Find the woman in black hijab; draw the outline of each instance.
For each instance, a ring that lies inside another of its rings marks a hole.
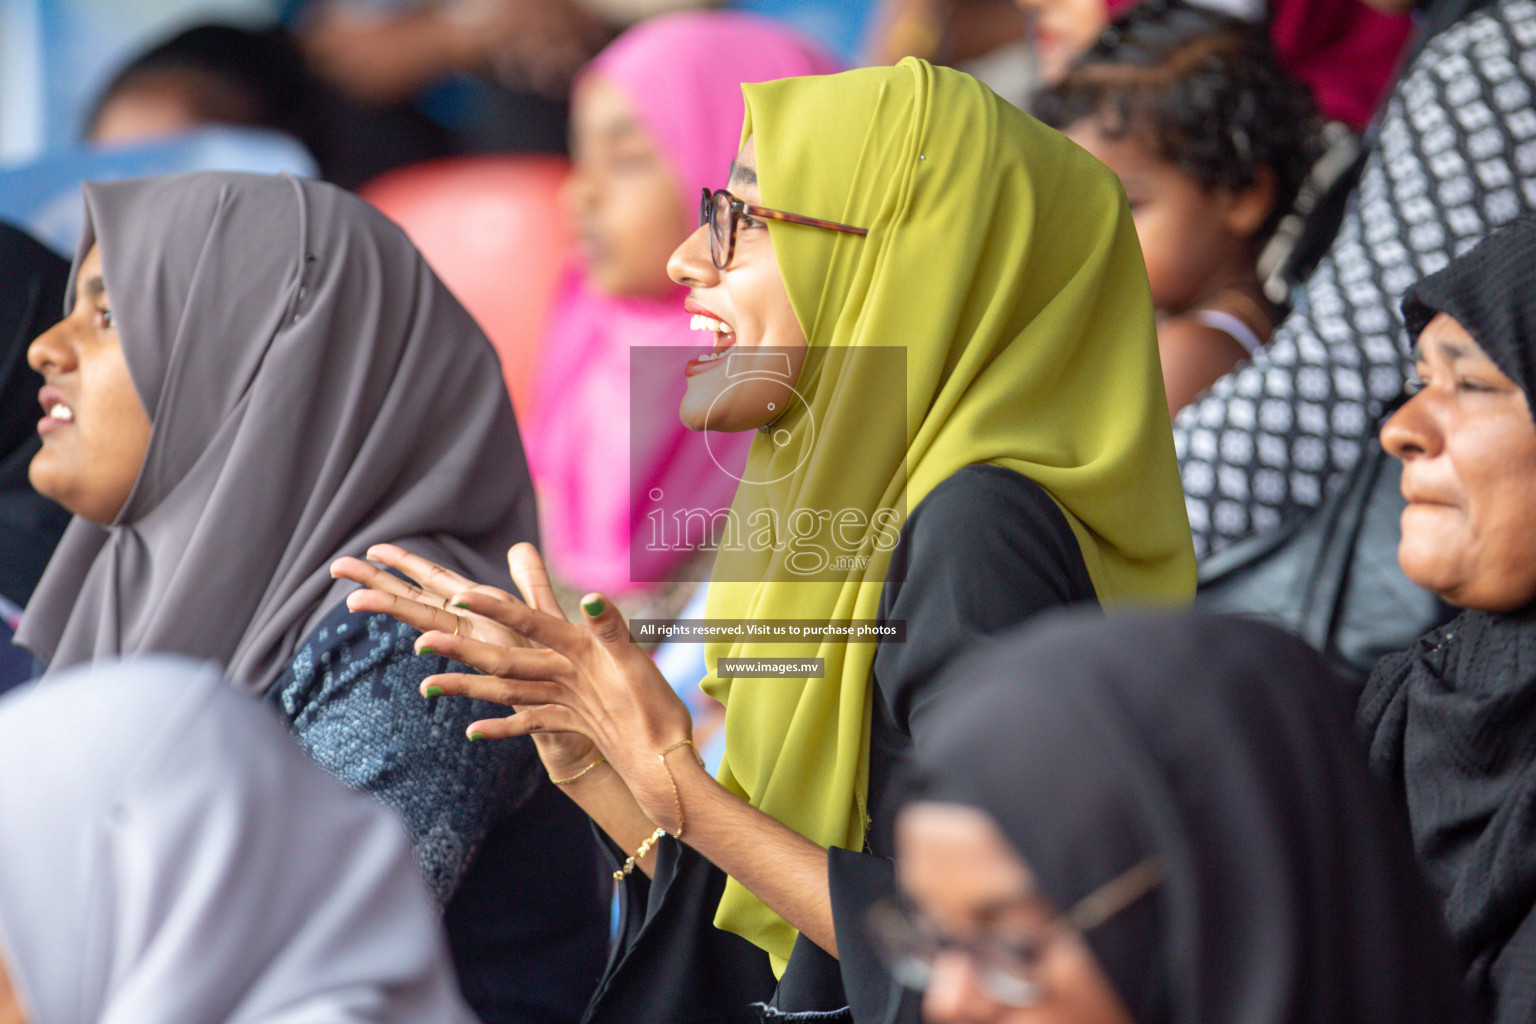
[[[69,263],[20,230],[0,222],[0,692],[32,675],[32,657],[9,642],[18,618],[69,521],[69,512],[38,494],[28,481],[28,466],[39,447],[37,394],[44,380],[27,365],[27,346],[59,318],[69,272]]]
[[[1422,637],[1410,650],[1380,660],[1361,699],[1358,720],[1369,739],[1372,766],[1388,778],[1406,804],[1418,856],[1443,899],[1446,922],[1470,963],[1469,983],[1495,1004],[1497,1022],[1536,1021],[1536,528],[1536,424],[1530,409],[1536,383],[1536,221],[1520,220],[1489,236],[1470,252],[1410,288],[1403,305],[1421,388],[1381,429],[1382,446],[1403,461],[1402,489],[1408,505],[1403,514],[1399,559],[1408,578],[1466,610],[1451,623]]]
[[[919,776],[897,821],[898,875],[917,909],[873,919],[898,977],[926,988],[923,1011],[928,1021],[1032,1021],[1401,1024],[1476,1020],[1460,987],[1460,964],[1440,927],[1431,895],[1417,872],[1401,815],[1370,774],[1350,730],[1347,703],[1319,657],[1300,641],[1257,622],[1193,614],[1137,613],[1111,619],[1080,613],[1055,616],[978,652],[949,670],[949,679],[986,677],[991,683],[935,710],[942,719],[918,746]]]

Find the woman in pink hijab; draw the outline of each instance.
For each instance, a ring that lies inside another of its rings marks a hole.
[[[580,245],[580,257],[560,286],[546,331],[525,440],[542,510],[542,533],[550,565],[563,581],[577,588],[643,598],[657,583],[685,576],[701,538],[655,533],[664,508],[729,508],[752,434],[692,434],[675,414],[683,389],[682,363],[712,343],[713,335],[692,330],[681,290],[666,275],[670,253],[697,225],[700,191],[723,183],[737,149],[744,111],[740,83],[835,72],[835,62],[815,45],[772,21],[741,13],[689,12],[652,19],[624,33],[584,68],[572,91],[572,173],[564,196]],[[644,398],[632,408],[631,393]]]

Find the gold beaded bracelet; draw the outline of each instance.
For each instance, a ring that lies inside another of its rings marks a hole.
[[[592,762],[575,774],[563,779],[555,779],[551,776],[551,781],[554,785],[563,786],[575,782],[600,765],[607,762],[605,757],[600,756]]]
[[[665,829],[659,827],[649,835],[637,850],[635,854],[627,858],[622,868],[613,872],[613,879],[617,882],[621,882],[627,876],[632,873],[638,861],[648,854],[653,845],[661,838],[667,834]]]
[[[647,837],[637,850],[635,854],[627,858],[622,868],[613,872],[614,881],[621,881],[633,871],[637,863],[646,856],[659,839],[670,834],[674,838],[680,840],[684,832],[685,822],[679,792],[670,768],[666,761],[666,755],[672,751],[686,745],[692,749],[693,756],[701,767],[705,767],[705,762],[690,737],[663,748],[658,756],[669,778],[677,809],[679,825],[676,833],[669,833],[663,827],[659,827]],[[595,766],[595,763],[586,769],[581,774]]]

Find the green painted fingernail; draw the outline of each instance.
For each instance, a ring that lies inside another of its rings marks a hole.
[[[444,692],[442,687],[434,684],[427,687],[425,691],[425,696],[431,698],[441,696]]]
[[[433,655],[436,654],[435,650],[429,647],[424,646],[417,649],[417,656]]]
[[[594,597],[587,601],[583,602],[582,607],[587,615],[594,618],[600,616],[605,610],[605,604],[600,598]]]
[[[469,734],[469,739],[472,741],[478,741],[486,738],[486,734],[477,731]]]
[[[453,603],[453,607],[464,609],[468,609],[469,605],[464,601],[458,601]]]

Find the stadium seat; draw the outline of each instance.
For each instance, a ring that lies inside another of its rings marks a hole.
[[[571,238],[558,202],[558,190],[569,170],[566,159],[546,156],[501,155],[451,158],[393,170],[368,183],[358,192],[404,229],[439,276],[481,325],[498,352],[515,409],[529,408],[533,374],[545,318],[562,267],[570,252]]]

